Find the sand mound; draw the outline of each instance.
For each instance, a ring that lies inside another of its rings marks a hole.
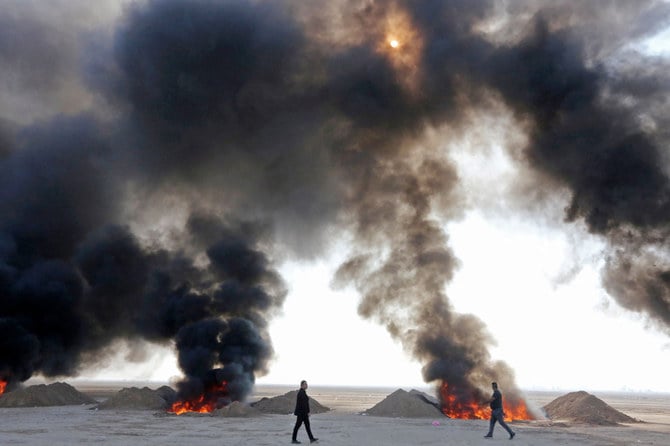
[[[156,390],[153,390],[147,387],[141,388],[134,387],[121,389],[118,393],[100,404],[95,408],[102,410],[111,409],[136,410],[166,410],[174,399],[176,393],[166,385]]]
[[[618,411],[596,397],[584,391],[580,391],[567,394],[556,399],[543,407],[548,417],[553,420],[568,420],[573,422],[597,425],[615,425],[619,423],[630,423],[638,421]]]
[[[177,392],[169,386],[163,385],[154,391],[161,397],[171,406],[177,399]]]
[[[373,416],[409,418],[437,417],[444,416],[433,398],[426,394],[415,390],[408,392],[402,389],[398,389],[376,405],[362,413]]]
[[[241,418],[244,417],[250,417],[261,416],[262,414],[259,410],[246,404],[235,401],[230,404],[220,409],[215,410],[213,413],[214,416],[231,417]]]
[[[49,385],[41,384],[18,389],[4,394],[0,397],[0,407],[26,407],[49,406],[80,405],[81,404],[95,404],[97,401],[78,391],[73,387],[65,383],[58,382]]]
[[[281,414],[293,414],[295,407],[298,390],[294,390],[282,395],[270,398],[263,398],[260,400],[251,404],[252,407],[264,413]],[[322,405],[309,396],[310,411],[312,415],[326,412],[331,409]]]
[[[409,390],[409,394],[415,396],[420,399],[431,405],[435,406],[440,411],[440,407],[438,399],[434,396],[428,394],[424,392],[419,391],[415,389]]]

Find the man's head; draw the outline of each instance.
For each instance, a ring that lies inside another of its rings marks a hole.
[[[492,382],[492,386],[493,390],[497,390],[498,389],[498,385],[497,382]]]
[[[304,380],[302,380],[300,384],[301,389],[305,389],[305,391],[308,387],[308,385],[306,381]]]

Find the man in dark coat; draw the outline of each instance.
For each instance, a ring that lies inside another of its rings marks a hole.
[[[509,427],[504,420],[502,397],[502,393],[498,390],[498,386],[496,382],[492,382],[493,394],[490,403],[491,412],[490,421],[490,425],[488,433],[484,438],[492,438],[494,428],[496,421],[509,433],[509,440],[513,439],[516,434]]]
[[[296,400],[296,405],[294,413],[297,417],[292,436],[292,443],[297,444],[301,443],[297,439],[297,434],[300,427],[304,422],[305,426],[311,444],[319,440],[314,437],[311,431],[309,417],[310,410],[309,405],[309,398],[306,393],[308,386],[307,382],[303,380],[300,385],[300,389],[298,392]]]

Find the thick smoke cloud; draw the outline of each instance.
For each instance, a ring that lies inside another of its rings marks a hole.
[[[143,183],[152,188],[178,186],[182,191],[195,188],[199,196],[220,206],[236,209],[236,213],[255,216],[269,211],[281,216],[275,223],[284,232],[289,244],[304,254],[311,252],[314,245],[324,242],[320,231],[324,224],[335,219],[341,187],[331,173],[327,122],[321,99],[323,87],[311,79],[319,75],[309,71],[310,48],[307,38],[280,3],[229,2],[201,1],[194,4],[181,1],[163,1],[133,8],[117,34],[113,52],[117,75],[106,84],[111,101],[122,101],[130,116],[125,131]]]
[[[95,121],[86,117],[73,117],[54,120],[19,132],[17,149],[5,159],[0,169],[0,179],[2,186],[0,205],[3,214],[2,229],[10,235],[15,245],[11,254],[12,263],[23,266],[39,260],[72,256],[77,245],[88,232],[112,220],[117,208],[114,197],[116,186],[105,170],[105,165],[108,161],[109,143],[101,137],[99,128]]]
[[[115,340],[140,338],[159,343],[174,342],[185,379],[179,386],[184,399],[227,382],[219,404],[246,396],[257,374],[265,372],[273,353],[266,328],[288,292],[272,263],[289,255],[309,259],[325,254],[334,235],[352,235],[351,255],[336,272],[336,285],[353,284],[361,294],[360,315],[380,322],[423,366],[425,380],[445,383],[463,399],[481,399],[491,380],[499,380],[513,399],[515,386],[511,368],[490,358],[489,349],[495,339],[475,316],[455,313],[444,290],[459,266],[443,224],[467,210],[458,171],[443,148],[426,135],[432,130],[443,136],[467,133],[477,111],[493,103],[510,112],[527,138],[526,147],[509,147],[535,175],[537,188],[569,194],[565,223],[584,222],[590,232],[608,239],[610,252],[603,274],[603,285],[623,307],[639,312],[668,331],[670,316],[669,261],[667,257],[668,187],[667,62],[643,56],[624,45],[667,26],[670,8],[664,2],[610,2],[600,8],[568,2],[408,1],[333,2],[323,8],[295,1],[152,0],[128,4],[98,28],[85,25],[84,12],[67,33],[53,11],[34,16],[15,3],[0,14],[3,35],[27,36],[40,24],[36,39],[23,39],[13,53],[2,38],[0,79],[20,78],[0,105],[0,330],[0,376],[16,384],[35,374],[70,375],[96,360]],[[78,106],[68,110],[59,100],[35,102],[35,88],[50,98],[76,97]],[[396,50],[387,45],[391,35],[402,41]],[[32,113],[18,116],[23,104]]]
[[[88,43],[89,33],[97,33],[111,26],[113,17],[119,13],[126,0],[101,0],[94,3],[83,0],[57,0],[46,2],[39,0],[5,0],[2,5],[3,12],[0,16],[0,62],[2,66],[0,73],[0,120],[27,126],[36,120],[45,120],[63,113],[70,115],[87,111],[94,101],[95,93],[88,91],[82,83],[83,76],[82,67],[87,63],[84,56]]]
[[[548,177],[567,187],[571,195],[565,218],[567,222],[584,221],[590,231],[607,236],[612,251],[603,274],[604,286],[624,308],[643,313],[667,332],[670,318],[670,290],[665,279],[669,270],[666,238],[670,213],[670,184],[668,176],[667,133],[660,127],[668,121],[656,104],[668,102],[665,63],[651,59],[645,62],[646,68],[635,72],[635,79],[628,72],[615,77],[587,58],[584,44],[566,31],[550,33],[550,18],[539,18],[528,36],[515,46],[500,48],[493,60],[500,70],[492,76],[491,82],[509,105],[532,122],[526,156],[531,165]],[[656,11],[667,19],[669,9],[665,6]]]

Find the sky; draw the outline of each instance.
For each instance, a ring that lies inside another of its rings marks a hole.
[[[487,221],[480,216],[472,216],[450,228],[455,249],[463,265],[447,292],[458,311],[475,314],[482,319],[498,344],[491,353],[512,365],[521,388],[540,390],[603,390],[668,391],[665,372],[670,364],[668,338],[657,330],[647,329],[639,319],[617,308],[601,289],[596,268],[586,266],[569,284],[554,286],[555,276],[561,272],[569,245],[563,234],[540,231],[528,224]],[[425,386],[420,375],[420,364],[413,360],[376,325],[360,320],[352,320],[357,300],[355,293],[340,293],[329,290],[327,269],[294,266],[288,269],[287,277],[295,277],[295,296],[291,292],[285,307],[286,315],[273,325],[273,337],[279,352],[279,361],[270,374],[258,382],[271,383],[290,383],[294,375],[307,376],[317,384],[344,383],[348,385]],[[509,259],[503,254],[511,244],[523,257]],[[343,339],[325,334],[340,332],[345,323],[349,336]],[[295,329],[299,325],[312,335],[303,337]],[[347,358],[346,364],[337,364],[336,358]],[[325,320],[316,315],[328,314]],[[315,276],[314,280],[300,279]]]
[[[522,389],[669,391],[670,335],[670,97],[670,2],[657,0],[634,2],[369,0],[332,2],[216,0],[67,1],[7,0],[0,14],[0,280],[0,378],[12,388],[32,377],[171,381],[185,400],[226,382],[225,400],[245,399],[255,384],[292,384],[420,387],[433,384],[460,400],[484,397],[494,379],[513,397]]]
[[[457,311],[475,314],[483,320],[495,340],[492,355],[509,363],[514,370],[519,385],[525,390],[670,392],[667,372],[670,368],[670,340],[666,334],[636,314],[621,308],[602,287],[599,272],[602,267],[603,242],[580,228],[539,224],[531,218],[486,215],[486,211],[474,211],[445,228],[461,264],[453,281],[447,285],[447,292]],[[324,261],[315,266],[298,263],[287,265],[282,271],[292,285],[283,315],[272,325],[272,335],[279,351],[277,361],[269,375],[260,378],[259,383],[293,383],[299,375],[322,385],[343,384],[347,385],[424,387],[419,365],[377,325],[351,316],[356,312],[358,297],[353,290],[333,290],[329,283],[334,269]],[[481,187],[493,175],[498,186],[514,174],[511,162],[500,150],[485,154],[460,154],[461,171],[468,171],[470,187]],[[639,45],[646,54],[670,58],[670,32],[669,28]],[[347,337],[327,335],[341,332],[343,323],[347,328]],[[335,358],[348,358],[345,365],[339,364]],[[491,170],[491,162],[499,166]]]
[[[598,271],[601,266],[602,246],[598,241],[564,228],[547,229],[528,220],[488,218],[480,213],[473,213],[446,228],[462,265],[455,278],[446,289],[457,311],[474,314],[481,318],[496,341],[491,354],[513,366],[518,383],[523,390],[578,391],[670,392],[666,372],[670,366],[670,341],[666,334],[648,324],[639,316],[620,308],[602,288]],[[268,374],[259,378],[258,384],[292,385],[305,378],[314,386],[365,386],[417,388],[427,387],[421,376],[421,364],[405,352],[400,344],[392,340],[384,328],[357,315],[359,296],[353,289],[334,290],[330,283],[338,259],[330,258],[315,262],[290,262],[282,266],[281,273],[291,287],[281,315],[272,322],[270,331],[277,354]],[[131,365],[121,369],[112,361],[105,370],[92,372],[85,379],[174,381],[181,375],[171,349],[163,349],[141,367]],[[116,361],[125,361],[120,354]],[[511,258],[505,253],[516,252]],[[580,271],[574,271],[577,262]]]
[[[491,355],[509,363],[514,370],[519,385],[523,390],[661,392],[670,393],[667,371],[670,367],[670,340],[666,334],[635,313],[622,309],[602,287],[599,271],[602,267],[603,243],[580,228],[561,226],[548,227],[531,219],[490,215],[481,210],[472,212],[445,228],[461,264],[453,281],[445,287],[457,311],[474,314],[482,319],[495,340]],[[270,329],[276,355],[268,374],[257,379],[258,384],[294,384],[304,378],[318,386],[367,386],[421,388],[427,387],[421,376],[421,364],[414,359],[380,326],[356,315],[360,296],[353,289],[333,290],[331,279],[340,260],[336,253],[316,262],[288,262],[281,267],[281,274],[289,284],[290,290],[281,315],[272,322]],[[515,175],[511,160],[499,150],[490,153],[460,154],[461,171],[467,171],[471,188],[482,188],[492,174],[491,162],[498,166],[493,170],[498,186]],[[142,379],[165,381],[178,379],[180,371],[170,349],[162,349],[146,368],[133,366],[120,372],[112,365],[104,371],[90,375],[100,379],[128,379],[128,375]],[[645,53],[670,58],[670,32],[669,28],[639,45]]]

